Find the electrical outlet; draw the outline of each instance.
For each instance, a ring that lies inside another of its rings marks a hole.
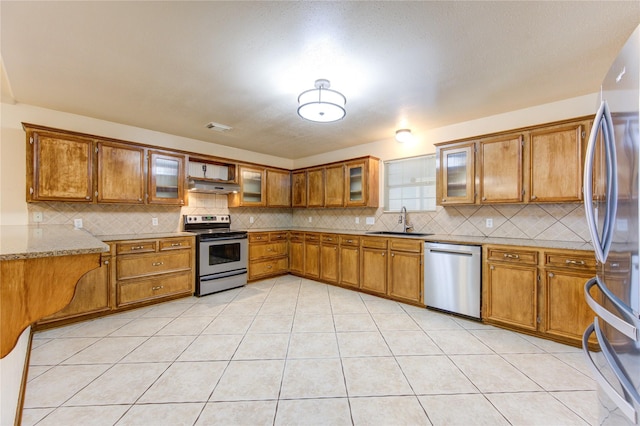
[[[492,228],[493,226],[493,219],[491,218],[487,218],[486,221],[486,228]]]
[[[74,227],[78,229],[83,228],[83,221],[80,217],[80,219],[74,219]]]
[[[41,212],[33,212],[33,222],[36,223],[41,223],[43,220],[43,213]]]
[[[253,224],[254,222],[254,217],[252,216],[249,218],[250,224]]]
[[[355,217],[355,224],[359,224],[360,222],[359,217]]]
[[[154,217],[152,219],[152,226],[158,226],[158,218]]]
[[[374,225],[375,223],[375,217],[366,217],[366,224],[369,225]]]
[[[312,218],[310,215],[308,218],[308,222],[311,223],[312,222]]]

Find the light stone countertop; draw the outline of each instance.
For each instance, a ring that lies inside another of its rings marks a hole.
[[[168,233],[155,233],[133,234],[124,234],[102,235],[98,235],[95,237],[104,242],[118,241],[135,240],[159,239],[161,238],[180,237],[182,236],[193,237],[197,235],[195,233],[187,232],[172,232]]]
[[[408,238],[421,240],[426,242],[445,243],[473,245],[503,245],[553,249],[562,249],[575,250],[594,251],[591,243],[568,241],[542,240],[492,237],[451,235],[446,234],[416,235],[409,233],[405,235],[391,234],[382,234],[368,233],[373,231],[362,231],[331,229],[307,228],[262,228],[260,229],[248,229],[247,232],[265,232],[286,231],[305,232],[332,233],[349,235],[372,236],[376,236],[394,238]]]
[[[0,229],[0,260],[11,260],[96,253],[100,253],[108,251],[110,247],[83,229],[76,229],[70,225],[2,225]]]

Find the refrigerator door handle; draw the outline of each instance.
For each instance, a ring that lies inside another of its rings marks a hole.
[[[608,289],[608,287],[600,282],[596,276],[585,283],[584,289],[586,302],[598,316],[617,330],[636,342],[640,340],[638,330],[638,326],[625,321],[612,313],[601,305],[591,296],[590,291],[593,286],[597,286],[599,291],[612,303],[621,314],[628,318],[631,318],[635,324],[633,311]]]
[[[591,130],[586,152],[583,186],[585,211],[587,222],[595,252],[596,259],[601,263],[605,263],[611,246],[614,228],[613,224],[615,220],[617,205],[617,179],[615,141],[611,116],[607,102],[603,100],[598,110]],[[593,205],[593,165],[598,134],[601,127],[605,153],[606,175],[606,206],[603,227],[602,240],[598,234],[597,222]]]
[[[619,362],[607,339],[603,336],[598,323],[598,318],[595,318],[593,323],[584,332],[582,342],[583,352],[586,358],[587,364],[600,387],[616,405],[627,418],[636,424],[638,420],[637,412],[633,404],[629,402],[626,398],[618,393],[600,371],[590,354],[588,347],[588,340],[591,334],[595,331],[597,340],[600,344],[601,349],[607,363],[616,376],[617,380],[624,390],[626,395],[633,399],[636,404],[640,404],[640,396],[629,380],[624,372],[619,366]]]

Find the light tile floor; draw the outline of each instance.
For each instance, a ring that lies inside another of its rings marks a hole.
[[[596,387],[577,348],[511,332],[467,320],[291,276],[284,276],[201,298],[187,298],[34,334],[23,415],[23,425],[290,425],[297,424],[314,425],[473,425],[583,425],[596,423]]]

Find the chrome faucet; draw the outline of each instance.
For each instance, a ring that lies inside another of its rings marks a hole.
[[[403,232],[407,234],[408,230],[413,229],[413,226],[407,223],[407,210],[405,206],[402,206],[401,210],[401,214],[399,222],[404,224],[403,225]]]

